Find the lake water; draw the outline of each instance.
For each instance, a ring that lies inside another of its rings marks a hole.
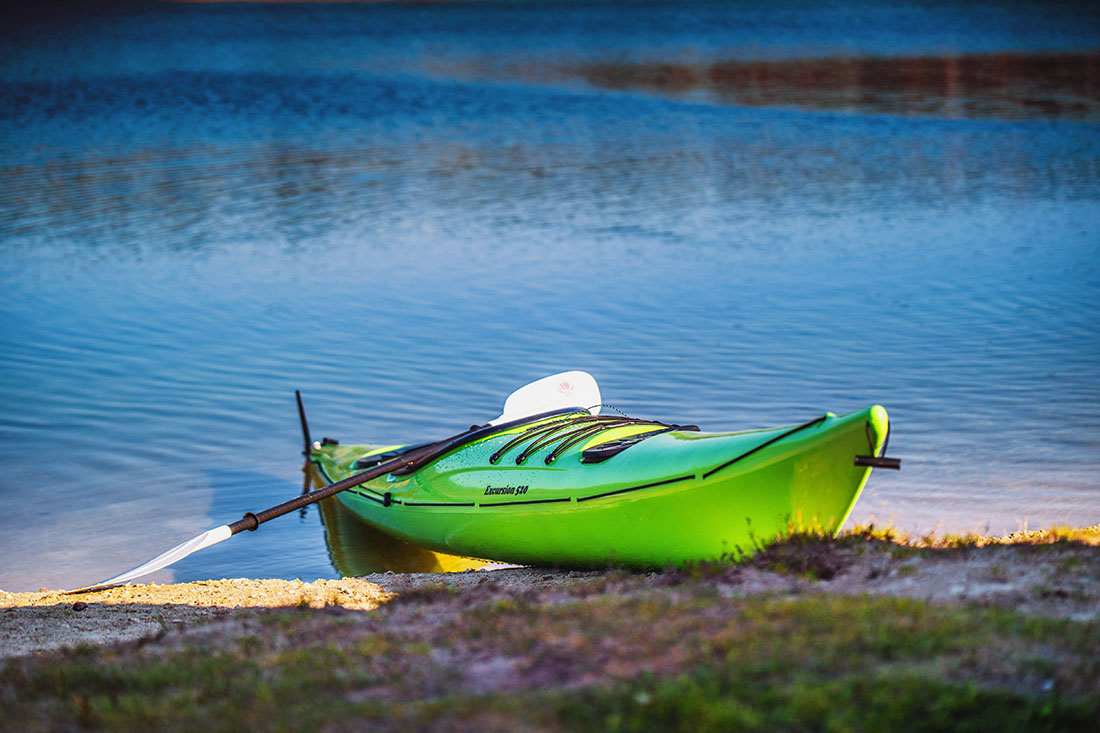
[[[874,471],[850,523],[891,522],[909,532],[982,532],[1100,522],[1100,9],[1066,5],[810,3],[516,2],[443,4],[138,4],[97,11],[7,12],[0,39],[0,589],[70,588],[118,573],[201,531],[282,501],[301,491],[301,446],[293,390],[304,394],[314,434],[358,442],[416,441],[447,436],[496,415],[510,390],[551,372],[583,367],[599,379],[606,401],[633,415],[726,430],[784,425],[882,403],[892,416],[891,454],[904,458],[902,472]],[[334,577],[339,575],[316,507],[192,556],[153,578],[160,581],[225,577]]]

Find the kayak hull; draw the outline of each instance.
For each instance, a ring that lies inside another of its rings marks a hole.
[[[480,569],[488,565],[488,561],[438,552],[404,541],[377,529],[364,521],[334,497],[318,502],[331,562],[344,577],[362,576],[378,572],[423,573],[457,572]],[[325,483],[315,470],[314,475],[321,483],[315,488],[321,488]]]
[[[888,420],[885,410],[878,406],[842,417],[829,414],[797,427],[737,433],[705,433],[674,430],[650,437],[598,465],[581,464],[582,445],[547,465],[537,452],[518,465],[509,455],[494,463],[489,460],[519,429],[466,445],[407,475],[382,477],[336,495],[339,502],[364,522],[396,538],[442,553],[517,563],[590,567],[614,564],[655,567],[745,556],[797,530],[835,534],[849,515],[872,469],[855,464],[856,455],[879,455],[887,438]],[[356,459],[393,446],[326,446],[312,451],[311,459],[325,480],[334,481],[357,472]]]

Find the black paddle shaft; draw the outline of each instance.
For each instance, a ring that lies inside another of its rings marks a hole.
[[[239,520],[229,525],[232,535],[245,530],[255,531],[260,524],[281,516],[350,488],[354,487],[403,467],[413,466],[439,444],[432,444],[343,479],[321,488],[301,495],[278,505],[257,513],[248,512]]]
[[[304,449],[303,453],[308,456],[312,448],[312,442],[300,391],[296,389],[295,393],[300,420],[304,441]]]
[[[402,475],[412,472],[447,452],[479,438],[519,425],[556,415],[575,411],[582,408],[563,408],[547,412],[526,416],[500,424],[476,425],[461,433],[445,440],[425,445],[402,454],[390,460],[316,490],[301,495],[276,506],[257,513],[248,512],[239,520],[229,525],[232,535],[247,530],[256,530],[260,524],[381,476],[392,473]]]

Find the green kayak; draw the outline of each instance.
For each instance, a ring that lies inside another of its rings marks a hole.
[[[368,525],[390,536],[439,553],[526,564],[660,566],[746,555],[796,530],[835,533],[846,520],[873,467],[898,468],[898,460],[883,457],[889,425],[885,408],[877,406],[841,417],[829,413],[801,425],[745,432],[705,433],[698,428],[566,409],[465,432],[457,441],[433,447],[430,455],[334,496],[344,507]],[[313,444],[308,457],[323,481],[334,482],[422,447],[342,445],[327,441]]]

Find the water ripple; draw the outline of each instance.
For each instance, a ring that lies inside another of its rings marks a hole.
[[[891,447],[906,460],[902,475],[874,476],[854,519],[891,519],[909,530],[994,529],[1100,521],[1100,392],[1100,148],[1094,125],[996,114],[903,116],[871,103],[858,115],[812,98],[799,109],[721,105],[666,90],[584,88],[549,72],[621,63],[645,77],[660,62],[778,72],[778,88],[792,87],[794,70],[860,71],[888,52],[940,59],[931,68],[1010,49],[1027,60],[1040,50],[1092,58],[1077,28],[1054,9],[1019,9],[991,19],[983,8],[954,8],[991,34],[975,40],[930,19],[924,5],[870,9],[882,22],[853,36],[840,20],[788,27],[766,8],[752,11],[751,31],[724,36],[736,4],[704,4],[695,16],[675,3],[657,4],[664,25],[627,12],[621,25],[597,24],[610,10],[581,3],[560,9],[582,25],[546,25],[543,4],[435,8],[159,6],[136,18],[109,9],[74,18],[72,28],[6,28],[0,70],[0,312],[0,550],[0,588],[85,583],[134,564],[203,528],[286,499],[300,489],[300,441],[292,391],[303,390],[315,434],[357,441],[418,441],[450,434],[496,415],[510,390],[553,371],[583,367],[598,376],[607,401],[632,414],[725,429],[767,427],[883,403],[895,421]],[[187,579],[223,574],[333,575],[316,515],[309,513],[164,576]],[[821,98],[849,97],[862,86],[839,84]],[[132,543],[119,548],[113,528],[134,527]],[[888,99],[895,67],[871,91]],[[544,76],[517,78],[518,68],[544,68]],[[821,59],[863,57],[849,67]],[[1028,11],[1051,22],[1023,23]],[[757,57],[742,58],[759,35]]]

